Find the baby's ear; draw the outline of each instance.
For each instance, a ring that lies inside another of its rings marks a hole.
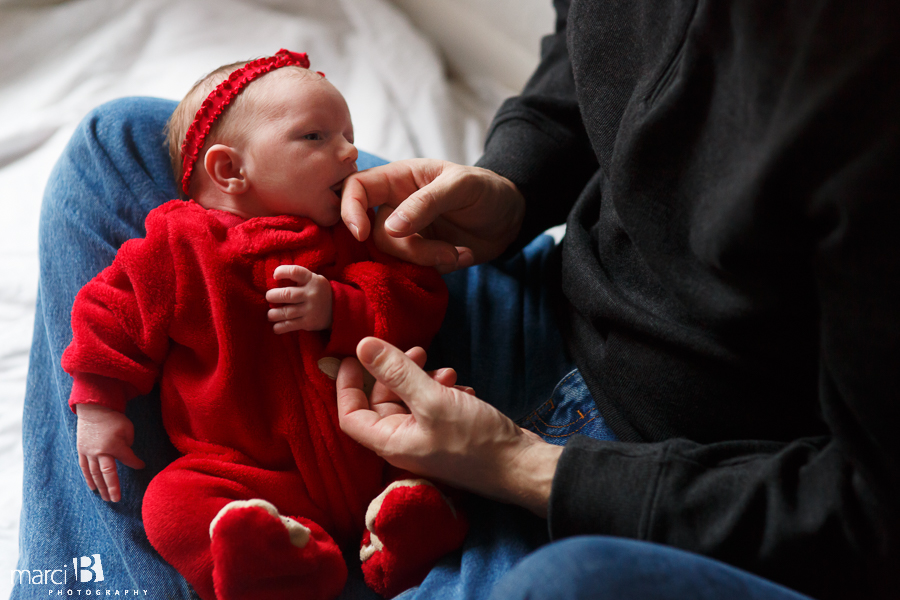
[[[248,189],[249,183],[246,177],[241,155],[235,148],[221,144],[215,144],[207,150],[204,159],[204,167],[209,178],[215,187],[224,193],[234,195],[243,193]]]

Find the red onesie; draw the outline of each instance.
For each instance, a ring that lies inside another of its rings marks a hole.
[[[148,393],[159,380],[164,425],[175,447],[184,455],[153,479],[144,498],[143,516],[150,541],[191,583],[202,597],[276,597],[275,588],[265,593],[260,582],[300,573],[307,564],[309,573],[283,591],[288,595],[328,597],[341,587],[347,571],[328,532],[340,544],[360,537],[369,503],[384,487],[384,462],[343,434],[338,425],[335,385],[316,365],[320,357],[353,355],[358,341],[373,334],[403,349],[429,343],[439,328],[447,304],[447,290],[437,271],[399,261],[354,238],[343,225],[322,229],[307,219],[285,216],[244,219],[191,202],[173,200],[148,213],[145,238],[126,241],[111,264],[79,291],[72,312],[73,339],[62,358],[63,368],[75,378],[69,405],[91,402],[123,411],[128,398]],[[275,334],[267,318],[266,290],[280,284],[271,278],[277,265],[302,265],[330,280],[333,294],[333,324],[330,331]],[[286,531],[275,519],[270,525],[278,541],[263,539],[256,550],[252,538],[265,528],[260,523],[236,525],[233,548],[211,548],[210,523],[227,503],[261,497],[312,530],[312,538],[305,548],[281,544]],[[249,578],[246,591],[242,593],[240,578]],[[259,557],[274,548],[279,556]]]

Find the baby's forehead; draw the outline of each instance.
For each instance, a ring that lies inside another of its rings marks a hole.
[[[294,95],[308,93],[323,86],[332,87],[330,83],[320,74],[298,67],[291,66],[275,70],[261,77],[249,86],[247,91],[252,91],[254,96],[262,100],[275,94],[286,93]]]
[[[326,79],[317,73],[307,71],[306,69],[289,67],[277,70],[265,75],[249,86],[245,92],[247,96],[246,103],[259,111],[259,116],[267,116],[273,111],[278,111],[284,102],[298,102],[302,103],[304,99],[318,99],[328,104],[335,100],[340,104],[341,95]]]

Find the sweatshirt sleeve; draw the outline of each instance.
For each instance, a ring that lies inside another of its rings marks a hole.
[[[147,233],[146,238],[130,240],[120,248],[112,264],[84,286],[77,295],[72,310],[73,339],[62,356],[62,368],[73,377],[74,381],[69,401],[70,408],[79,403],[95,403],[123,412],[129,398],[151,392],[160,372],[160,367],[169,350],[168,326],[175,304],[175,278],[164,215],[152,212],[146,221]]]
[[[569,0],[556,0],[557,14],[555,32],[542,39],[540,64],[520,95],[506,100],[495,115],[487,135],[484,153],[475,165],[493,171],[511,180],[526,199],[526,213],[520,235],[509,251],[518,250],[547,228],[564,223],[570,209],[589,180],[599,168],[581,116],[566,44],[566,24]]]
[[[331,281],[333,297],[333,321],[329,342],[325,350],[326,355],[353,356],[359,341],[367,336],[374,336],[385,340],[403,350],[416,346],[427,347],[439,329],[447,306],[448,296],[446,285],[436,269],[407,263],[378,251],[370,237],[364,244],[371,260],[361,260],[348,264],[337,279]],[[356,243],[345,229],[341,229],[344,244]]]

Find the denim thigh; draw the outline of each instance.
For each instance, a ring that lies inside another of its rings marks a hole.
[[[490,600],[593,600],[599,598],[613,598],[623,600],[717,600],[726,598],[730,600],[810,600],[808,597],[750,573],[707,557],[651,542],[603,536],[583,536],[562,540],[545,546],[521,562],[505,576],[493,590]]]

